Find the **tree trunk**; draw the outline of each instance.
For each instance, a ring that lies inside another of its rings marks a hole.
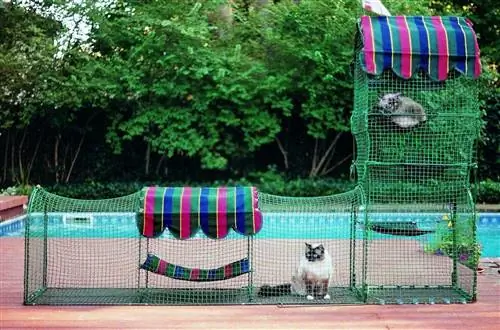
[[[29,183],[30,178],[33,166],[34,163],[37,156],[42,139],[43,135],[43,133],[42,133],[40,138],[37,141],[37,143],[31,159],[29,163],[28,164],[26,183]]]
[[[60,181],[59,159],[59,147],[61,136],[59,133],[56,137],[56,139],[54,147],[54,161],[55,179],[56,183],[59,183]]]
[[[322,154],[320,157],[320,153],[319,140],[317,139],[315,140],[315,144],[312,162],[311,169],[309,175],[310,178],[314,178],[320,176],[325,175],[329,173],[334,169],[347,160],[351,155],[338,162],[332,166],[331,163],[334,157],[337,143],[342,135],[342,133],[338,133],[328,147]]]
[[[149,174],[150,163],[151,151],[151,146],[150,142],[147,142],[147,145],[145,157],[145,175],[148,176]]]
[[[23,154],[24,144],[26,139],[27,133],[27,129],[25,128],[23,132],[23,133],[20,144],[19,144],[17,152],[18,152],[18,168],[20,179],[20,183],[25,183],[25,175],[23,163]]]
[[[85,131],[81,138],[78,146],[74,156],[73,155],[72,161],[70,167],[66,176],[65,183],[68,183],[70,178],[75,164],[81,150],[81,148],[85,139],[86,135],[86,131]]]
[[[2,183],[6,183],[7,179],[8,158],[8,154],[10,139],[10,128],[7,132],[6,140],[5,144],[4,155],[3,170]]]
[[[165,159],[165,155],[162,155],[159,160],[156,167],[155,171],[155,175],[158,176],[160,175],[160,169],[162,164]]]
[[[279,149],[283,157],[285,169],[288,170],[289,168],[288,153],[284,147],[279,139],[280,138],[275,138],[275,140],[277,143]]]
[[[15,182],[17,181],[17,177],[15,165],[15,156],[16,144],[17,132],[16,132],[11,141],[11,153],[10,157],[11,165],[11,182]]]
[[[73,169],[81,151],[81,149],[86,138],[86,135],[89,130],[89,126],[90,124],[97,115],[99,113],[95,112],[87,119],[87,120],[85,124],[83,133],[81,137],[78,145],[74,155],[73,155],[70,166],[67,173],[66,174],[65,183],[68,183],[72,174]]]

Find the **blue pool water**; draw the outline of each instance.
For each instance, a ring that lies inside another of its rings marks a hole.
[[[350,238],[350,215],[346,213],[295,214],[291,213],[284,214],[275,213],[265,214],[263,229],[258,233],[258,238],[307,239],[335,239]],[[134,213],[118,213],[108,214],[102,213],[92,214],[91,220],[87,223],[73,223],[68,215],[53,213],[48,216],[48,237],[118,238],[137,238],[139,234]],[[482,247],[482,257],[500,257],[500,213],[480,213],[477,223],[477,234],[478,240]],[[372,221],[416,221],[420,229],[436,229],[438,223],[442,222],[443,213],[421,213],[417,215],[406,213],[379,213],[372,216]],[[0,237],[23,237],[25,232],[24,217],[0,223]],[[32,215],[30,230],[37,235],[43,235],[43,215]],[[436,235],[430,234],[417,237],[410,237],[398,236],[398,239],[417,239],[421,241],[427,241]],[[231,230],[227,238],[236,239],[244,237]],[[369,238],[376,239],[386,239],[388,235],[375,233]],[[363,231],[359,224],[356,228],[356,238],[362,238]],[[172,237],[167,229],[161,236],[167,238]],[[205,237],[200,230],[195,237]]]

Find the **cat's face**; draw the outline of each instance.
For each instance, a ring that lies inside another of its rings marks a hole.
[[[311,262],[324,260],[325,254],[325,249],[322,244],[311,244],[305,243],[306,247],[305,252],[305,256],[307,260]]]
[[[400,105],[401,101],[401,93],[391,93],[383,95],[380,99],[379,104],[381,108],[387,111],[392,112],[396,110]]]

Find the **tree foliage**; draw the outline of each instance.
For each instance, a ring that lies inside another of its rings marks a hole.
[[[61,183],[89,179],[202,180],[245,176],[272,168],[291,177],[337,177],[346,172],[352,151],[349,119],[353,100],[351,68],[356,20],[362,12],[357,0],[291,0],[129,1],[119,0],[87,1],[41,0],[37,1],[15,1],[8,8],[0,9],[0,76],[4,85],[0,88],[0,151],[2,155],[0,182],[4,184],[36,182]],[[488,10],[493,1],[478,1],[472,6],[460,0],[433,1],[423,0],[408,1],[384,0],[392,14],[430,14],[449,13],[470,15],[476,24],[486,68],[483,98],[485,112],[490,119],[485,128],[482,172],[491,177],[499,177],[491,151],[495,149],[498,126],[491,126],[498,114],[498,91],[496,70],[498,29],[493,12]]]

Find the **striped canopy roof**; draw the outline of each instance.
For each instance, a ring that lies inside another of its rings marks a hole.
[[[231,228],[240,234],[250,236],[259,232],[262,226],[262,214],[258,207],[258,195],[255,187],[148,187],[143,189],[141,202],[142,208],[138,215],[137,223],[140,234],[149,238],[159,237],[167,227],[173,236],[179,239],[187,239],[194,236],[200,228],[209,238],[221,239],[227,236]]]
[[[389,69],[402,78],[408,79],[419,70],[427,73],[431,79],[442,81],[447,79],[449,72],[454,70],[469,77],[477,78],[481,74],[480,53],[476,35],[469,20],[461,17],[445,17],[435,16],[431,17],[415,16],[380,16],[374,17],[362,16],[359,23],[359,36],[363,46],[362,51],[359,55],[363,70],[370,74],[377,75]]]

